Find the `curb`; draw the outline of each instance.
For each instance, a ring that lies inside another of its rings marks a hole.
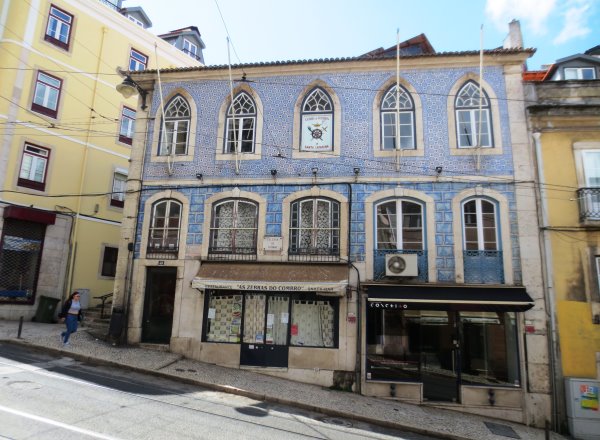
[[[447,433],[443,433],[425,428],[407,425],[390,421],[375,419],[358,414],[349,414],[338,410],[271,396],[230,386],[206,382],[200,380],[183,377],[172,374],[98,358],[52,347],[37,345],[24,340],[14,339],[0,339],[1,342],[27,347],[37,351],[61,355],[66,355],[77,360],[98,365],[116,367],[127,370],[197,386],[220,392],[236,395],[260,401],[279,404],[298,408],[322,414],[328,416],[354,420],[387,428],[394,429],[450,440],[473,440],[473,438]],[[185,358],[181,356],[177,361]]]

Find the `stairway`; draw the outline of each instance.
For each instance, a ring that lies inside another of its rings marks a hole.
[[[107,303],[104,307],[104,316],[101,316],[101,306],[91,307],[84,311],[84,319],[82,325],[82,330],[86,331],[91,335],[97,339],[103,340],[107,340],[109,329],[111,309],[111,304]]]

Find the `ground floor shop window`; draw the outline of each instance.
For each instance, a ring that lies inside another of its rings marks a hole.
[[[284,293],[250,292],[208,290],[206,294],[205,329],[204,341],[289,346],[337,348],[339,303],[339,298],[323,298],[314,293]]]
[[[239,343],[241,332],[242,300],[242,295],[226,295],[210,293],[208,300],[208,307],[205,319],[206,325],[206,340],[210,342],[220,342]]]
[[[367,379],[373,380],[431,382],[436,380],[453,381],[464,384],[481,385],[520,386],[516,318],[513,312],[460,312],[433,310],[412,310],[369,307],[367,313]]]

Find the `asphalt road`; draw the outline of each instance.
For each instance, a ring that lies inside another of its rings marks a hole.
[[[325,440],[384,439],[431,440],[432,437],[383,428],[347,419],[329,417],[295,408],[272,404],[115,368],[88,364],[66,357],[62,358],[0,342],[0,439],[20,440],[25,439],[166,439],[170,440],[187,439],[235,440],[258,439],[321,439]]]

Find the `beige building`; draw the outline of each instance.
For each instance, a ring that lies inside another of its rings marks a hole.
[[[82,290],[85,304],[95,304],[95,297],[111,292],[113,288],[126,181],[129,173],[129,159],[136,128],[140,124],[136,98],[124,99],[114,89],[123,79],[116,70],[142,70],[146,68],[200,66],[199,61],[152,34],[147,28],[151,24],[141,8],[120,9],[121,1],[63,0],[4,0],[0,5],[0,48],[2,55],[2,68],[0,72],[0,201],[0,317],[14,319],[22,316],[28,319],[34,316],[41,297],[46,298],[44,305],[51,306],[76,288]],[[203,46],[198,32],[194,43],[202,50]]]

